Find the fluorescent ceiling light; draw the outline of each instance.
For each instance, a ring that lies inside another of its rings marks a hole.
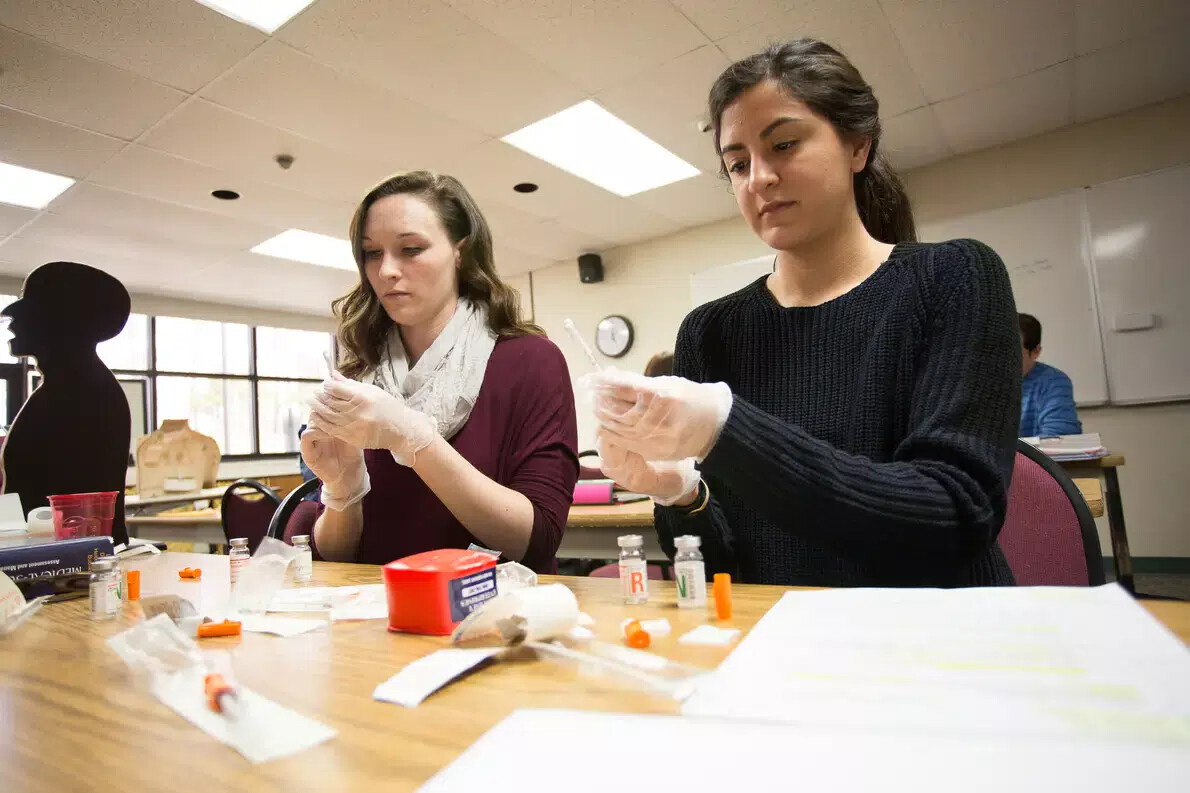
[[[251,248],[251,252],[310,264],[354,271],[357,270],[349,241],[298,229],[289,229]]]
[[[697,169],[589,99],[504,137],[505,142],[574,175],[621,196],[629,196],[698,175]]]
[[[10,204],[35,209],[42,209],[73,184],[75,179],[0,162],[0,203]]]
[[[201,4],[240,22],[247,24],[269,34],[310,5],[314,0],[196,0]]]

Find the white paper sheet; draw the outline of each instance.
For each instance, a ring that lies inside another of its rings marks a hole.
[[[334,587],[304,587],[278,590],[267,608],[268,612],[293,612],[302,613],[331,612],[331,619],[370,619],[387,617],[386,603],[383,584]],[[364,614],[377,616],[350,616],[354,614]],[[384,613],[378,613],[383,604]]]
[[[1179,744],[1190,758],[1190,652],[1118,586],[1093,588],[1001,588],[942,590],[853,589],[787,593],[762,619],[719,668],[683,706],[683,714],[786,721],[818,726],[857,727],[988,737],[1001,736],[1082,739],[1090,737],[1130,743]]]
[[[1148,793],[1184,792],[1190,761],[1188,754],[1176,747],[1129,746],[1123,749],[1093,742],[1080,743],[1057,739],[1036,741],[1007,735],[974,742],[949,733],[916,734],[897,731],[808,727],[786,724],[562,710],[515,710],[421,788],[422,793],[481,789],[514,790],[518,793],[559,790],[559,779],[569,793],[607,793],[609,773],[581,772],[608,766],[608,758],[641,758],[645,746],[648,758],[629,763],[627,787],[632,790],[748,791],[801,790],[837,793],[905,792],[920,793],[1024,793],[1144,791]]]
[[[337,734],[334,729],[243,688],[239,689],[240,715],[234,719],[213,711],[207,705],[204,686],[205,670],[201,668],[189,668],[159,678],[153,683],[152,693],[162,702],[200,729],[239,752],[252,763],[260,763],[297,753],[330,739]]]
[[[500,652],[503,647],[466,649],[454,648],[440,650],[408,664],[399,672],[376,687],[373,693],[374,699],[414,708],[433,693],[476,666]]]
[[[703,624],[693,629],[679,637],[678,643],[688,645],[721,646],[727,646],[740,635],[740,629],[722,628],[707,624]]]
[[[247,614],[241,617],[243,631],[250,632],[266,633],[284,637],[289,637],[312,631],[325,626],[326,621],[313,618],[291,618],[266,615]]]

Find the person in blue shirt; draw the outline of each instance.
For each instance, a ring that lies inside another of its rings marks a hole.
[[[1034,316],[1024,313],[1019,313],[1019,322],[1022,345],[1022,374],[1021,418],[1019,432],[1021,437],[1047,437],[1082,433],[1082,426],[1077,416],[1073,394],[1072,382],[1067,375],[1057,368],[1038,362],[1041,352],[1041,324]]]

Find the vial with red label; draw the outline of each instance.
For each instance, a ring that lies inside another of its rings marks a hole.
[[[647,564],[643,548],[643,540],[641,535],[625,535],[619,537],[617,541],[620,548],[619,565],[619,575],[624,603],[629,605],[642,604],[648,601]]]

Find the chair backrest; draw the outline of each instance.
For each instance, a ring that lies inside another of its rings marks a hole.
[[[302,501],[305,497],[316,490],[321,484],[320,479],[314,478],[304,482],[288,494],[276,509],[268,525],[267,535],[291,544],[292,536],[303,534],[312,534],[313,524],[320,511],[318,502]]]
[[[1100,545],[1096,528],[1088,506],[1076,486],[1058,464],[1031,445],[1018,440],[1015,465],[1008,496],[1006,517],[998,540],[1018,585],[1099,585],[1105,581]]]
[[[229,543],[232,538],[247,537],[250,552],[254,552],[267,532],[270,520],[280,502],[272,488],[256,480],[248,479],[240,479],[229,485],[222,498],[221,515],[223,531]],[[251,497],[246,497],[248,493],[256,494]]]

